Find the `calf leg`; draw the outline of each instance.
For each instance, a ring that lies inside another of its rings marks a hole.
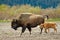
[[[43,28],[40,28],[41,30],[40,34],[42,34],[42,32]]]
[[[48,27],[48,31],[49,33],[49,29]]]
[[[22,30],[20,35],[21,37],[22,33],[24,33],[26,29],[26,27],[22,27]]]
[[[54,31],[57,32],[57,30],[58,29],[54,28]]]
[[[47,33],[47,28],[45,28],[45,33]]]
[[[30,33],[31,35],[31,27],[27,27]]]

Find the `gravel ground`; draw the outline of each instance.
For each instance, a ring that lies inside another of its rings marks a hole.
[[[57,24],[57,33],[55,33],[53,29],[50,29],[50,32],[46,34],[47,33],[42,32],[44,33],[40,34],[39,35],[40,31],[39,27],[33,28],[32,29],[32,34],[30,35],[28,30],[26,28],[26,30],[20,38],[21,28],[17,28],[19,29],[16,31],[12,29],[10,25],[12,24],[8,23],[0,23],[0,40],[60,40],[60,22],[56,22]]]

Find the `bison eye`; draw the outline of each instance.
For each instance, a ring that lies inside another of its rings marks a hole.
[[[13,27],[16,27],[16,25],[13,25]]]
[[[15,27],[18,25],[16,24],[13,24],[11,25],[13,29]]]

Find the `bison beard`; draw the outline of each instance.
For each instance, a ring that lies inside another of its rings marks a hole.
[[[29,17],[28,16],[27,20],[21,19],[19,17],[18,21],[17,19],[13,19],[11,23],[11,27],[16,30],[17,30],[18,27],[22,27],[22,30],[20,35],[21,37],[22,33],[24,33],[26,29],[26,27],[29,31],[31,35],[31,28],[37,27],[39,25],[43,23],[45,22],[43,21],[45,21],[43,16],[39,15],[34,15]],[[43,30],[42,28],[40,33],[42,33],[42,29]]]

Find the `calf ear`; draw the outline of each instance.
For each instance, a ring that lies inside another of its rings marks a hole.
[[[49,18],[49,16],[48,15],[44,15],[45,20],[48,20]]]
[[[47,15],[45,15],[48,20],[49,18],[49,16]]]

